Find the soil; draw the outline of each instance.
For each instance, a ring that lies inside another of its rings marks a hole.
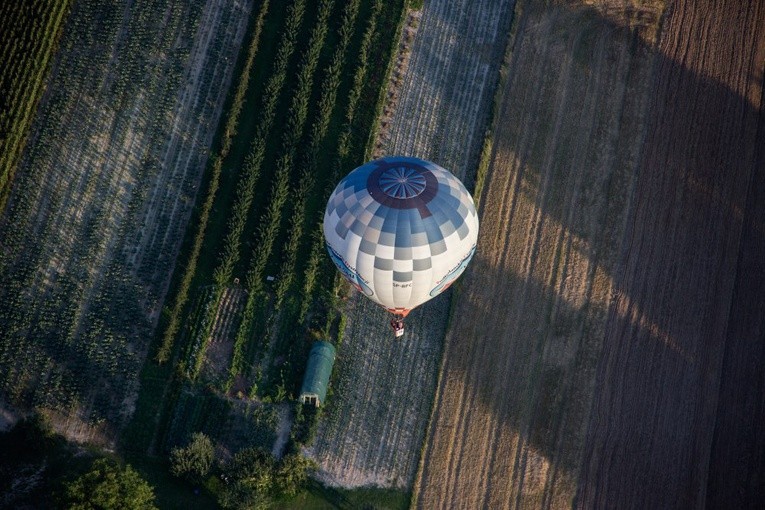
[[[720,2],[713,4],[685,1],[675,2],[664,23],[658,49],[660,55],[652,96],[650,126],[643,150],[631,214],[596,378],[596,387],[577,503],[585,507],[656,508],[755,508],[763,503],[763,401],[763,310],[765,306],[763,199],[765,125],[762,90],[765,61],[765,2]]]
[[[207,380],[224,380],[228,375],[228,370],[234,350],[235,334],[241,319],[241,313],[244,307],[247,297],[246,291],[239,287],[229,287],[223,291],[210,333],[210,342],[205,355],[204,372]],[[241,389],[237,387],[232,390],[231,394],[236,395]]]
[[[454,317],[448,331],[437,394],[414,496],[418,508],[567,508],[636,508],[755,507],[762,502],[765,449],[763,379],[765,286],[763,208],[765,126],[761,109],[765,40],[764,2],[741,4],[731,0],[713,8],[689,1],[673,3],[665,12],[660,5],[622,6],[600,1],[595,5],[535,6],[524,3],[516,22],[507,82],[502,94],[482,200],[480,245],[458,291]]]

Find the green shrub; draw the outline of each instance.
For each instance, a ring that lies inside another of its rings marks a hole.
[[[65,483],[61,505],[70,510],[149,510],[156,509],[153,502],[155,498],[153,488],[134,470],[128,464],[124,468],[115,462],[102,458],[95,461],[92,466],[91,470],[73,481]]]
[[[184,478],[193,483],[201,483],[209,473],[213,465],[214,453],[214,447],[212,442],[209,437],[202,433],[194,433],[188,445],[184,447],[177,447],[172,449],[170,455],[170,471],[174,476]]]

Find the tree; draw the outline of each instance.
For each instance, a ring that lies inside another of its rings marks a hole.
[[[237,453],[229,466],[225,471],[223,477],[225,483],[219,495],[219,503],[224,508],[247,509],[256,509],[267,508],[271,500],[274,484],[274,460],[270,453],[257,448],[248,448]]]
[[[44,415],[35,413],[29,417],[19,420],[10,430],[0,433],[0,498],[0,508],[37,507],[47,501],[53,486],[71,459],[71,454],[64,439],[55,433]]]
[[[170,455],[170,461],[171,465],[170,470],[174,476],[184,478],[193,483],[201,483],[208,474],[213,464],[214,452],[214,447],[212,442],[209,437],[202,433],[193,433],[190,443],[185,447],[181,448],[173,448]]]
[[[297,452],[285,455],[277,466],[274,478],[274,487],[275,491],[278,495],[289,496],[294,496],[305,484],[308,478],[308,474],[309,470],[315,467],[314,462]]]
[[[245,509],[255,509],[268,508],[274,497],[290,497],[296,495],[308,479],[308,471],[314,467],[314,463],[297,452],[291,452],[277,462],[269,452],[256,448],[249,448],[238,452],[223,474],[224,485],[219,495],[218,503],[224,508]]]
[[[92,466],[90,471],[71,482],[65,484],[62,506],[71,510],[155,510],[153,488],[134,470],[128,464],[123,468],[117,463],[102,458],[95,461]]]
[[[55,434],[47,418],[39,413],[34,413],[29,417],[19,420],[12,429],[0,435],[0,451],[4,452],[5,461],[3,464],[30,462],[43,457],[63,442],[62,438]]]

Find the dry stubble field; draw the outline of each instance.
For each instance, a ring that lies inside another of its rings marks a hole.
[[[559,508],[572,507],[663,508],[718,507],[730,501],[753,507],[762,493],[763,434],[756,427],[763,414],[762,371],[756,368],[763,357],[763,263],[762,189],[763,165],[762,83],[764,39],[762,1],[743,7],[732,1],[711,10],[689,2],[626,8],[613,4],[549,6],[527,1],[519,9],[506,86],[501,94],[481,207],[482,230],[477,254],[460,287],[454,317],[448,332],[438,392],[415,490],[416,505],[421,508]]]

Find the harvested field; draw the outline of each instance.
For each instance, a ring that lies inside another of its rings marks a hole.
[[[407,332],[401,341],[394,340],[389,328],[387,313],[358,296],[354,296],[347,312],[348,319],[338,357],[337,377],[333,395],[328,401],[327,416],[309,453],[320,465],[319,479],[336,486],[349,487],[371,486],[411,488],[432,400],[445,325],[449,314],[449,294],[423,306],[407,317]],[[381,154],[404,154],[432,160],[464,178],[469,168],[476,163],[486,120],[490,108],[511,14],[511,6],[505,2],[486,0],[468,2],[426,1],[408,56],[396,60],[401,66],[394,69],[394,80],[401,84],[389,92],[384,112],[387,124],[381,132]]]
[[[765,438],[755,425],[763,416],[763,376],[744,352],[763,360],[763,265],[754,253],[764,253],[762,218],[763,147],[762,85],[765,45],[763,4],[741,6],[732,1],[713,9],[679,1],[664,13],[660,5],[623,8],[600,1],[597,6],[541,6],[528,1],[518,11],[506,86],[500,94],[481,199],[482,230],[477,253],[461,284],[446,342],[437,395],[414,495],[418,508],[565,508],[664,508],[753,507],[762,500],[762,466]]]
[[[632,208],[605,332],[604,346],[599,364],[577,502],[584,507],[657,508],[761,508],[765,497],[765,454],[763,362],[765,296],[763,202],[765,119],[763,112],[763,73],[765,69],[765,2],[729,1],[711,4],[688,1],[675,2],[662,27],[656,78],[651,95],[649,131],[643,148]]]
[[[111,442],[132,411],[139,371],[164,296],[220,114],[249,16],[250,2],[214,1],[191,3],[158,0],[154,2],[103,2],[77,1],[66,26],[47,90],[0,225],[0,384],[9,401],[23,408],[38,407],[57,411],[56,427],[75,440]]]

